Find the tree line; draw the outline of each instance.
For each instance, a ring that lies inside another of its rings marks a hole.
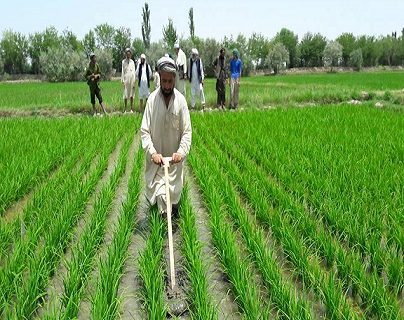
[[[259,33],[253,33],[250,37],[240,34],[235,37],[224,35],[220,41],[212,38],[203,39],[196,35],[193,8],[189,8],[189,38],[180,38],[172,20],[168,18],[168,23],[163,27],[161,40],[152,42],[150,36],[151,30],[149,5],[145,2],[141,15],[142,20],[141,33],[142,37],[132,37],[130,29],[125,27],[115,27],[107,23],[101,24],[90,30],[80,40],[70,29],[60,32],[51,26],[40,32],[26,35],[10,30],[3,31],[0,40],[0,74],[21,74],[25,73],[44,74],[50,81],[65,81],[76,80],[80,78],[90,52],[96,51],[100,57],[106,77],[112,74],[113,69],[120,71],[124,49],[131,46],[135,58],[144,52],[152,65],[162,56],[167,53],[174,55],[173,46],[177,41],[188,56],[192,47],[196,47],[200,53],[208,76],[214,76],[212,64],[221,47],[225,47],[230,58],[232,48],[238,48],[244,65],[243,73],[248,74],[253,70],[271,69],[276,73],[285,68],[335,66],[362,68],[382,65],[395,66],[404,65],[404,27],[398,35],[396,31],[388,35],[375,37],[367,35],[355,36],[351,33],[343,33],[333,40],[329,40],[319,33],[306,33],[301,39],[291,30],[284,28],[271,38]]]

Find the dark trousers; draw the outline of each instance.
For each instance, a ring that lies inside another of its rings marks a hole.
[[[217,79],[216,85],[217,97],[217,105],[224,105],[225,103],[225,94],[226,90],[225,85],[225,81]]]
[[[101,95],[100,88],[97,86],[90,86],[90,94],[91,104],[94,105],[95,103],[95,98],[96,96],[100,104],[103,102],[102,96]]]

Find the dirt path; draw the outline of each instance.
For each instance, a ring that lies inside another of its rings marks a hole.
[[[41,318],[46,315],[55,310],[60,310],[60,298],[64,291],[63,279],[65,278],[68,272],[66,267],[72,258],[72,250],[78,243],[88,221],[94,205],[97,196],[108,181],[116,166],[117,165],[118,157],[122,147],[122,140],[120,140],[109,157],[107,168],[104,172],[86,206],[84,214],[81,218],[72,232],[73,236],[72,240],[66,251],[65,255],[62,262],[59,267],[55,272],[54,276],[49,280],[45,301],[42,307],[38,309],[38,316]],[[94,170],[99,160],[99,156],[96,156],[90,167]]]
[[[200,191],[197,186],[190,168],[186,165],[185,170],[186,182],[188,183],[190,191],[189,193],[192,206],[194,208],[196,215],[196,226],[198,238],[202,245],[202,255],[201,259],[207,263],[208,271],[208,281],[210,284],[210,291],[213,303],[218,309],[219,319],[239,319],[241,318],[238,312],[238,308],[231,290],[231,284],[228,282],[227,277],[222,270],[221,265],[212,243],[212,237],[208,225],[209,217],[206,209],[203,204]]]

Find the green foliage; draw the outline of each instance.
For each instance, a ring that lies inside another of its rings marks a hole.
[[[114,37],[114,43],[112,51],[113,57],[113,68],[120,71],[121,69],[121,65],[122,61],[124,58],[124,53],[125,49],[131,46],[131,33],[129,28],[119,27],[121,28],[116,29]]]
[[[0,75],[3,75],[4,71],[4,63],[1,53],[0,55]]]
[[[193,8],[191,7],[189,11],[189,21],[190,37],[193,42],[195,38],[195,27],[194,23]]]
[[[163,39],[167,48],[172,51],[175,43],[177,42],[178,37],[176,29],[174,26],[172,19],[169,18],[168,25],[164,26],[163,27]]]
[[[64,30],[60,38],[61,44],[63,47],[71,49],[74,51],[79,52],[83,50],[83,46],[81,42],[81,41],[78,40],[76,36],[73,32],[68,30]]]
[[[358,48],[360,49],[353,50],[350,54],[349,59],[349,65],[353,67],[358,71],[362,69],[363,63],[362,49]]]
[[[19,74],[24,73],[28,70],[27,61],[28,52],[29,44],[28,39],[22,34],[18,32],[14,32],[11,30],[7,30],[3,32],[1,41],[0,42],[0,52],[4,65],[4,71],[10,74]]]
[[[47,80],[51,82],[79,81],[83,79],[83,74],[85,69],[86,63],[86,58],[83,53],[76,52],[70,48],[56,47],[50,49],[46,52],[41,53],[39,59],[41,72],[45,75]]]
[[[41,53],[46,53],[49,49],[54,48],[60,46],[60,38],[57,30],[53,27],[48,27],[42,32],[38,32],[33,34],[29,36],[29,44],[28,53],[31,60],[31,72],[38,74],[40,71],[40,65],[39,58]]]
[[[285,69],[289,62],[289,57],[290,57],[289,53],[287,49],[281,42],[276,42],[272,47],[269,52],[268,57],[268,62],[269,66],[273,69],[275,74],[278,74],[281,70]]]
[[[165,49],[165,45],[161,39],[159,42],[154,42],[152,43],[150,48],[147,50],[145,52],[148,62],[151,66],[156,66],[158,60],[162,57],[167,53],[167,50]],[[137,56],[139,57],[141,53],[143,53],[144,48],[141,47],[137,49],[134,49],[138,51],[135,51]]]
[[[112,49],[114,45],[115,28],[112,26],[106,23],[98,25],[94,28],[96,43],[97,48],[104,49]]]
[[[135,59],[135,57],[139,57],[141,54],[146,52],[146,48],[144,47],[144,43],[142,39],[140,38],[135,38],[132,43],[132,48],[133,52],[132,53],[133,59]],[[150,45],[154,45],[156,43],[153,43]],[[151,55],[147,54],[148,57]]]
[[[268,52],[268,41],[262,34],[256,33],[254,32],[248,40],[248,42],[247,46],[249,55],[256,69],[260,69],[264,67],[265,65],[266,60]]]
[[[287,65],[291,68],[295,67],[298,62],[297,59],[297,52],[298,36],[293,33],[293,31],[289,30],[286,28],[282,28],[280,32],[278,32],[273,41],[276,42],[281,42],[289,52],[289,65]]]
[[[332,67],[331,68],[339,65],[342,59],[342,47],[340,43],[336,41],[329,41],[326,46],[323,53],[323,58],[324,66],[328,67]]]
[[[145,49],[149,49],[150,47],[151,41],[150,43],[151,35],[150,15],[150,11],[147,1],[144,5],[144,8],[142,8],[142,18],[143,20],[141,29],[142,33],[143,43]]]
[[[336,38],[336,40],[342,47],[342,52],[343,66],[347,66],[349,65],[350,55],[351,53],[355,48],[356,39],[352,33],[344,33],[340,35],[340,36]]]
[[[322,35],[318,33],[314,35],[309,32],[304,35],[299,45],[300,63],[301,67],[319,67],[323,65],[322,59],[324,50],[326,45],[326,39]]]
[[[113,51],[108,49],[103,49],[105,50],[99,49],[95,49],[95,53],[97,57],[97,63],[99,64],[101,71],[101,79],[108,80],[110,80],[113,74]]]
[[[91,30],[86,34],[85,35],[83,41],[83,48],[86,55],[89,59],[90,54],[95,51],[96,45],[96,43],[95,34],[93,30]]]

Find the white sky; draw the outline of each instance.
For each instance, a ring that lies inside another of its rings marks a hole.
[[[194,7],[195,35],[205,38],[210,37],[220,40],[226,35],[236,36],[241,33],[248,37],[255,31],[269,38],[273,37],[283,26],[298,34],[300,40],[307,31],[314,33],[319,32],[331,41],[344,32],[351,32],[355,35],[385,35],[395,31],[400,35],[404,24],[404,0],[338,0],[280,0],[276,1],[266,0],[233,1],[219,0],[182,1],[178,0],[148,0],[151,13],[151,30],[152,42],[162,38],[162,27],[168,23],[168,17],[172,19],[179,35],[185,37],[189,37],[188,14],[190,7]],[[0,32],[9,29],[20,32],[26,35],[43,30],[48,26],[54,25],[59,32],[69,29],[80,38],[97,25],[106,22],[116,27],[124,26],[131,30],[132,38],[141,36],[141,11],[144,1],[134,0],[123,0],[119,1],[105,0],[84,1],[80,0],[0,0]]]

